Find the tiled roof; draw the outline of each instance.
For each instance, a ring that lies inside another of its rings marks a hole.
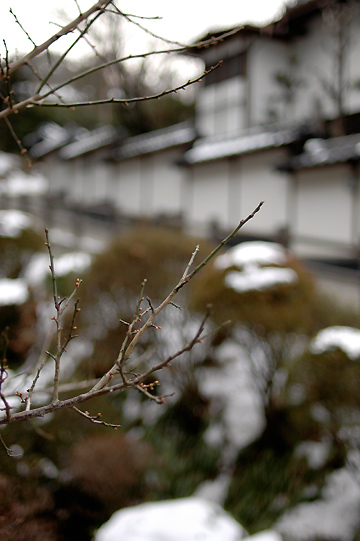
[[[58,149],[59,156],[64,160],[68,160],[98,149],[102,148],[118,140],[120,135],[119,131],[110,125],[106,125],[98,127],[92,130],[88,130],[75,125],[70,125],[63,127],[53,122],[43,123],[32,135],[28,136],[30,148],[29,152],[32,158],[40,158]],[[32,141],[36,141],[35,143],[31,144]]]
[[[53,122],[48,122],[39,126],[36,134],[40,140],[30,147],[29,153],[32,158],[39,158],[63,146],[71,139],[72,135],[69,130]]]
[[[315,167],[339,163],[343,163],[351,161],[358,161],[360,158],[360,134],[355,134],[351,135],[325,139],[308,139],[304,146],[304,152],[291,158],[279,167],[283,170],[292,170]]]
[[[194,126],[188,122],[184,122],[179,124],[137,136],[132,137],[124,141],[122,145],[113,152],[113,158],[117,160],[136,156],[149,153],[155,152],[194,141],[196,136]]]
[[[233,156],[248,154],[253,152],[283,146],[293,142],[297,139],[298,135],[297,131],[292,129],[287,129],[278,131],[267,131],[252,133],[242,133],[232,137],[212,137],[202,138],[196,141],[193,147],[185,153],[184,158],[185,163],[190,164],[196,164],[216,160]]]
[[[85,130],[71,142],[62,148],[59,152],[60,157],[66,160],[74,158],[87,153],[101,148],[115,142],[118,138],[119,135],[116,129],[110,125],[105,125],[90,131]]]

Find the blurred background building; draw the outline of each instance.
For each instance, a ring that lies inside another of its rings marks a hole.
[[[222,60],[222,65],[209,73],[197,87],[195,113],[185,121],[154,130],[146,122],[146,133],[133,134],[105,123],[95,129],[45,122],[25,140],[38,170],[48,178],[50,195],[61,198],[64,205],[120,216],[125,220],[169,220],[198,235],[219,235],[232,228],[262,200],[266,202],[260,214],[246,227],[246,239],[278,240],[298,255],[320,266],[323,277],[341,267],[349,280],[359,280],[352,271],[358,267],[360,223],[359,163],[360,149],[360,65],[357,60],[360,50],[360,7],[358,2],[312,0],[297,2],[286,10],[281,19],[262,27],[247,26],[207,48],[190,48],[185,55],[199,59],[207,70]],[[209,33],[200,40],[222,36],[223,30]]]

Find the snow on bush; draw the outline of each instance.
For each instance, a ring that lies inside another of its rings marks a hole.
[[[335,326],[333,327],[329,327],[320,331],[313,340],[310,345],[310,351],[315,354],[320,354],[333,349],[338,348],[342,350],[351,360],[357,360],[360,356],[360,330],[355,328],[343,326]]]
[[[24,303],[28,298],[28,290],[27,285],[25,281],[21,279],[8,279],[4,278],[0,280],[0,306],[5,306],[20,305]]]
[[[199,498],[191,497],[182,499],[142,504],[135,507],[123,509],[114,513],[110,520],[101,527],[95,537],[95,541],[117,541],[121,539],[128,541],[157,541],[162,540],[181,541],[195,541],[199,539],[203,541],[238,541],[244,538],[246,533],[242,526],[237,522],[218,505]]]
[[[226,274],[224,281],[226,287],[231,288],[238,292],[243,292],[255,290],[265,290],[280,284],[290,284],[298,282],[298,275],[293,269],[276,267],[285,265],[288,258],[285,250],[280,244],[265,242],[244,242],[228,250],[227,253],[218,257],[215,262],[215,268],[223,270],[229,269],[233,267],[238,267],[240,271],[232,271]],[[278,265],[275,267],[263,267],[269,265]]]
[[[23,230],[32,227],[32,220],[31,216],[23,212],[16,210],[0,210],[0,237],[18,238]]]

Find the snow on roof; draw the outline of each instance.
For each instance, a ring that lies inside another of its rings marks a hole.
[[[8,153],[2,152],[0,150],[0,176],[4,176],[10,171],[14,168],[18,166],[18,164],[19,158],[16,156]]]
[[[153,152],[192,142],[195,138],[195,131],[193,125],[187,121],[182,123],[148,133],[140,135],[127,139],[113,154],[115,159],[122,159]]]
[[[343,326],[335,326],[333,327],[329,327],[320,331],[312,341],[310,345],[310,351],[315,354],[320,354],[333,349],[338,348],[342,350],[351,360],[356,360],[360,358],[360,330],[355,328]]]
[[[0,306],[20,305],[24,303],[28,298],[28,292],[27,285],[25,281],[21,279],[10,279],[4,278],[0,280]]]
[[[5,237],[16,238],[20,236],[22,231],[23,230],[31,227],[33,222],[31,216],[23,212],[16,210],[0,210],[0,236]]]
[[[118,132],[112,125],[104,125],[90,131],[86,130],[82,131],[75,141],[70,142],[59,151],[59,155],[66,160],[74,158],[94,150],[96,150],[115,142],[118,137]]]
[[[48,188],[48,182],[45,177],[39,174],[26,174],[20,170],[11,173],[9,177],[5,180],[0,181],[0,194],[5,194],[13,197],[26,195],[35,196],[40,195],[46,192]]]
[[[307,140],[302,153],[289,159],[286,163],[280,166],[280,169],[287,170],[293,170],[346,162],[350,160],[359,160],[360,156],[360,134],[354,134],[352,135],[337,137],[327,139],[315,138]]]
[[[292,269],[288,268],[270,267],[265,268],[261,265],[285,265],[288,259],[285,249],[280,244],[257,241],[255,242],[244,242],[228,250],[225,254],[218,257],[215,261],[215,267],[221,269],[228,269],[235,266],[241,268],[242,272],[236,271],[228,272],[223,280],[226,287],[231,288],[238,292],[242,292],[256,290],[264,290],[280,284],[289,284],[296,283],[298,279],[297,273]]]
[[[41,125],[38,130],[38,132],[42,140],[33,145],[29,151],[29,154],[34,158],[38,158],[45,155],[52,151],[62,147],[70,140],[71,134],[69,130],[53,122],[49,122]]]
[[[142,504],[135,507],[122,509],[113,514],[109,521],[100,528],[95,536],[95,541],[117,541],[121,539],[128,541],[158,541],[162,540],[181,541],[195,541],[200,539],[204,541],[238,541],[244,538],[246,533],[242,526],[218,505],[196,497]]]
[[[282,146],[293,142],[297,137],[297,131],[288,129],[286,130],[276,131],[272,132],[244,133],[239,134],[230,138],[228,137],[212,137],[202,138],[196,141],[193,147],[185,153],[184,158],[185,162],[189,164],[195,164],[233,156],[246,154],[258,151]]]

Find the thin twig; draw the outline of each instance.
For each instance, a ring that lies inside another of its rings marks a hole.
[[[239,222],[238,226],[224,239],[218,245],[192,272],[180,280],[178,283],[170,293],[162,302],[159,306],[152,311],[144,325],[140,328],[124,351],[122,345],[120,362],[122,367],[130,357],[135,347],[144,333],[153,326],[153,322],[156,316],[168,305],[173,301],[173,299],[184,285],[188,283],[203,267],[209,263],[215,256],[237,233],[248,221],[254,217],[256,213],[260,210],[264,202],[262,200],[250,215]],[[92,389],[94,391],[100,390],[107,385],[113,376],[116,370],[119,365],[117,360],[113,367],[106,373]]]
[[[116,429],[121,427],[121,425],[119,424],[112,424],[101,420],[101,414],[99,413],[95,416],[90,416],[88,412],[86,411],[84,412],[76,407],[77,406],[73,406],[72,409],[85,418],[95,424],[98,424],[102,425]]]
[[[75,19],[65,26],[51,37],[40,45],[35,47],[32,51],[22,58],[15,62],[10,65],[10,73],[14,72],[21,67],[25,65],[40,54],[45,51],[55,42],[63,36],[71,32],[76,28],[77,28],[82,21],[85,20],[95,12],[103,9],[103,7],[109,3],[109,0],[99,0],[85,12],[80,15]],[[3,78],[3,74],[0,79]]]
[[[15,22],[18,24],[21,29],[25,34],[34,47],[36,47],[36,44],[25,29],[24,28],[18,19],[15,13],[13,12],[11,6],[9,12],[13,15],[14,19],[15,17]]]
[[[222,65],[222,61],[219,61],[218,63],[210,68],[194,79],[190,79],[185,83],[149,96],[142,96],[130,98],[111,98],[96,100],[92,100],[84,102],[75,102],[66,104],[45,102],[38,100],[32,104],[41,107],[64,107],[68,108],[73,107],[90,106],[112,103],[127,105],[134,103],[152,100],[161,98],[170,94],[176,93],[181,90],[183,90],[192,85],[199,82],[210,73],[217,69]],[[44,95],[39,99],[43,100],[54,92],[90,74],[101,70],[112,65],[117,64],[128,59],[140,58],[145,55],[130,55],[129,57],[122,59],[117,59],[91,69],[76,76],[57,86],[52,92],[48,92]],[[149,54],[161,54],[158,52],[153,52]],[[0,119],[1,117],[5,111],[0,113]]]
[[[49,79],[60,65],[62,64],[65,58],[68,54],[88,31],[94,22],[102,15],[102,11],[98,12],[94,18],[90,21],[80,33],[80,34],[75,40],[65,51],[59,58],[55,63],[49,72],[46,76],[42,81],[36,92],[38,95],[42,89]]]
[[[173,299],[183,286],[189,282],[218,252],[262,207],[263,203],[261,201],[254,211],[246,218],[240,221],[238,225],[190,274],[183,276],[175,287],[159,306],[150,311],[147,321],[133,334],[135,323],[141,320],[141,304],[144,300],[143,293],[145,280],[142,285],[141,295],[137,305],[133,320],[128,327],[128,331],[115,364],[89,391],[65,400],[59,400],[58,396],[59,390],[59,383],[55,375],[53,398],[50,404],[33,409],[10,414],[10,409],[2,394],[0,398],[5,402],[6,415],[0,419],[0,425],[41,417],[49,413],[66,408],[72,408],[87,401],[106,394],[131,388],[148,392],[152,384],[145,385],[144,381],[155,372],[164,368],[177,358],[192,349],[196,344],[201,343],[204,339],[217,330],[216,329],[207,334],[203,334],[206,322],[209,316],[209,310],[202,321],[195,335],[186,346],[133,378],[126,378],[121,371],[121,382],[111,386],[107,385],[119,371],[119,364],[122,371],[126,362],[132,354],[142,335],[150,328],[154,326],[153,320],[166,306],[173,303]],[[62,353],[61,344],[57,346],[57,355],[49,354],[58,364]],[[62,302],[57,296],[56,287],[54,283],[54,301],[59,310]],[[51,251],[49,246],[50,264],[54,277],[55,274]],[[99,424],[106,424],[97,417],[92,419]],[[80,412],[87,418],[91,417],[88,413]],[[185,269],[189,270],[189,263]],[[58,326],[60,325],[57,313]],[[193,257],[189,260],[192,264]]]
[[[187,275],[189,271],[199,250],[199,245],[197,245],[195,249],[183,274],[182,279],[184,279]]]
[[[16,143],[20,151],[25,157],[28,164],[28,168],[32,166],[32,162],[30,158],[26,148],[23,146],[21,141],[17,136],[8,118],[6,116],[4,119],[12,136]]]

